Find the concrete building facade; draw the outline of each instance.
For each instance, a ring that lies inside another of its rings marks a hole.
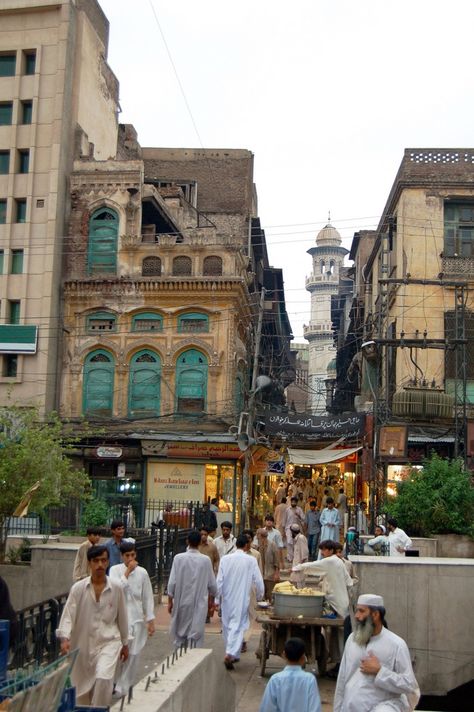
[[[38,405],[42,414],[58,407],[58,360],[62,333],[60,291],[63,251],[66,255],[71,249],[66,236],[69,213],[68,181],[72,168],[78,132],[86,143],[85,149],[90,157],[100,161],[115,156],[117,142],[118,82],[107,64],[108,23],[96,0],[29,0],[5,0],[0,7],[0,260],[2,264],[0,279],[0,355],[0,402],[5,403],[8,398],[17,403]]]

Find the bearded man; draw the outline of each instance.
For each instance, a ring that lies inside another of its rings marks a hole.
[[[414,710],[420,696],[419,688],[413,672],[409,650],[403,639],[386,629],[384,601],[381,596],[374,594],[365,594],[358,597],[355,615],[356,623],[355,629],[348,639],[345,648],[339,671],[333,707],[334,712],[408,712]]]

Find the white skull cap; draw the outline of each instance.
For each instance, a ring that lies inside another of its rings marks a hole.
[[[383,597],[379,595],[375,594],[363,594],[358,597],[357,605],[361,605],[371,607],[384,607]]]
[[[290,530],[294,532],[300,532],[300,526],[297,524],[293,524],[290,526]]]

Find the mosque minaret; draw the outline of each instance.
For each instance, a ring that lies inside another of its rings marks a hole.
[[[309,388],[308,401],[310,412],[315,415],[324,415],[326,411],[326,383],[329,365],[336,355],[331,317],[331,298],[338,293],[339,281],[345,255],[348,254],[348,250],[341,246],[342,239],[338,231],[329,223],[319,232],[316,238],[316,246],[311,248],[307,251],[312,257],[312,273],[306,279],[306,288],[311,294],[311,314],[309,324],[304,326],[304,337],[309,343],[308,383]]]

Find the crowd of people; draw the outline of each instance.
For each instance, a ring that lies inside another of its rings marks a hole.
[[[338,679],[334,707],[337,712],[407,710],[406,700],[415,699],[417,688],[405,642],[385,629],[385,615],[382,598],[374,594],[356,599],[351,595],[358,578],[348,557],[351,538],[342,536],[347,500],[343,490],[336,494],[330,485],[281,481],[275,489],[273,510],[266,513],[256,530],[246,529],[235,535],[230,519],[222,522],[218,531],[216,515],[217,502],[202,507],[197,529],[189,533],[186,551],[174,557],[167,588],[170,635],[175,649],[184,644],[203,647],[205,627],[215,615],[219,616],[225,648],[224,666],[232,671],[246,650],[257,601],[271,600],[274,587],[282,578],[288,578],[296,587],[304,586],[308,573],[322,578],[328,614],[342,618],[345,623],[327,638],[330,658],[334,664],[330,673]],[[112,521],[111,537],[100,545],[100,529],[92,527],[87,530],[87,539],[78,549],[73,572],[73,582],[57,631],[62,654],[77,648],[79,652],[72,674],[79,705],[109,706],[114,698],[124,697],[136,680],[139,657],[148,639],[155,631],[155,611],[152,587],[147,571],[138,565],[135,540],[125,537],[125,522]],[[261,712],[321,710],[316,679],[301,670],[305,657],[304,642],[294,637],[285,646],[286,668],[271,678],[262,701]],[[380,523],[365,545],[372,554],[387,546],[391,556],[402,555],[411,545],[411,540],[390,518],[385,524]],[[366,507],[359,507],[361,533],[368,533]],[[290,704],[298,689],[301,696],[297,708]]]

